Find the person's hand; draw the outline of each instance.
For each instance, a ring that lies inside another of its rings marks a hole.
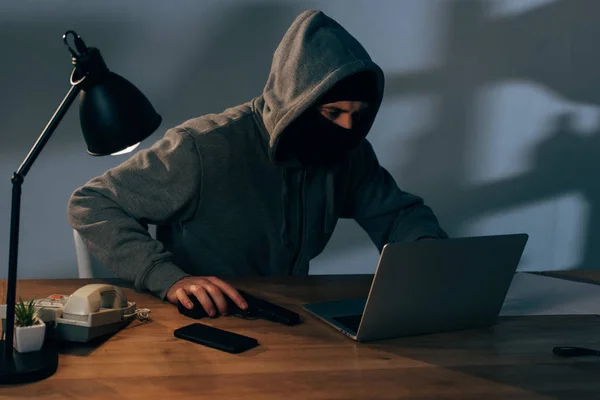
[[[221,315],[227,313],[227,305],[226,296],[233,300],[240,308],[245,310],[248,306],[246,302],[236,289],[221,279],[214,277],[201,277],[191,276],[183,278],[170,287],[166,296],[169,302],[176,304],[179,300],[186,308],[191,309],[193,305],[188,295],[195,296],[210,317],[215,316],[217,311],[215,305]]]

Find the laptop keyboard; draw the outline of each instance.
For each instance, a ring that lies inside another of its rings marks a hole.
[[[361,319],[362,319],[362,314],[357,314],[359,315],[351,315],[345,316],[333,317],[334,320],[350,330],[354,332],[358,332],[359,327]]]

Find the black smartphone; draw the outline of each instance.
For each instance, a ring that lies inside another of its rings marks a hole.
[[[254,338],[219,329],[206,325],[198,323],[194,323],[175,330],[174,335],[175,337],[186,340],[230,353],[240,353],[250,349],[258,345],[258,341]]]

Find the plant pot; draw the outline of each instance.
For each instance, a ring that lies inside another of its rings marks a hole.
[[[38,323],[34,325],[25,327],[15,326],[14,335],[14,348],[20,353],[24,353],[38,351],[42,348],[44,342],[46,326],[43,321],[38,319]]]

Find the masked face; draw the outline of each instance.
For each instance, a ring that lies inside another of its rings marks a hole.
[[[280,144],[282,152],[297,159],[301,164],[306,165],[318,166],[335,164],[354,149],[367,134],[372,119],[368,112],[366,103],[356,102],[336,102],[338,103],[327,104],[310,109],[290,125]]]

